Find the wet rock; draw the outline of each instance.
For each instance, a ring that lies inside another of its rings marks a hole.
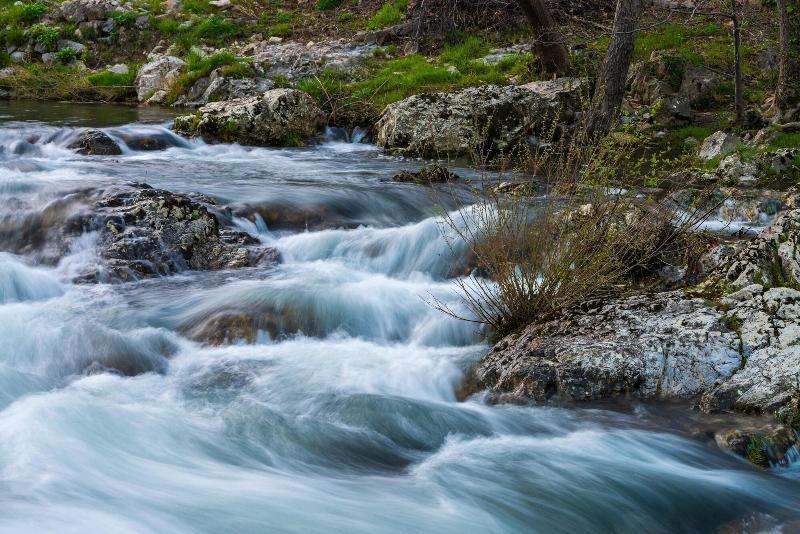
[[[140,151],[156,151],[165,150],[170,147],[175,146],[171,139],[163,135],[141,135],[126,133],[119,133],[119,136],[131,150]]]
[[[136,87],[138,102],[159,103],[163,103],[166,96],[166,91],[170,83],[178,77],[185,62],[177,57],[169,56],[161,56],[154,60],[143,65],[137,73],[134,83]]]
[[[490,85],[470,88],[458,92],[415,95],[387,106],[376,126],[376,144],[392,152],[427,157],[454,156],[468,155],[474,152],[481,154],[488,152],[507,152],[522,145],[527,137],[539,126],[543,125],[552,109],[545,99],[533,91],[520,86],[502,87]]]
[[[404,171],[394,176],[392,180],[396,182],[408,182],[426,185],[434,183],[445,183],[459,180],[460,178],[457,174],[453,173],[443,166],[436,164],[431,164],[424,167],[417,172],[408,171]]]
[[[719,447],[730,451],[737,455],[745,458],[755,465],[765,468],[776,465],[787,465],[789,456],[798,454],[798,435],[792,428],[782,425],[770,425],[765,427],[756,429],[728,429],[720,431],[715,434],[715,441]]]
[[[74,150],[78,153],[84,155],[118,155],[122,154],[120,147],[106,134],[100,130],[94,129],[90,129],[80,132],[67,146],[67,148]]]
[[[721,131],[718,131],[709,136],[703,141],[698,154],[698,158],[708,161],[720,156],[723,156],[732,152],[741,144],[741,140],[737,137]]]
[[[173,130],[187,135],[200,136],[212,142],[236,142],[249,145],[272,146],[297,145],[321,131],[325,121],[325,116],[310,96],[304,92],[291,89],[273,89],[260,96],[223,102],[214,102],[201,107],[195,114],[178,117],[174,123]]]

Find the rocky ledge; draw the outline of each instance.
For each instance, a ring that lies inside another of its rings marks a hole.
[[[700,285],[685,289],[591,303],[547,323],[534,324],[499,341],[477,366],[474,377],[478,388],[485,388],[501,401],[530,399],[536,401],[587,401],[625,395],[646,399],[695,399],[698,407],[705,412],[741,412],[773,415],[791,426],[800,426],[800,283],[800,250],[800,212],[796,196],[787,201],[789,208],[756,238],[736,245],[722,245],[709,252],[703,262],[710,266],[708,278]]]

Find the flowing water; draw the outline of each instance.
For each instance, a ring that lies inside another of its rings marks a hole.
[[[453,209],[465,198],[457,191],[435,196],[428,187],[389,182],[395,172],[420,165],[385,157],[374,147],[339,134],[315,146],[293,149],[255,149],[185,140],[164,129],[168,116],[126,108],[7,104],[0,108],[0,218],[6,235],[22,231],[26,213],[46,208],[75,189],[132,181],[180,192],[201,192],[249,212],[234,222],[282,253],[281,265],[226,272],[194,272],[124,284],[74,284],[73,275],[97,260],[92,234],[85,235],[55,266],[38,263],[35,254],[0,252],[0,532],[708,532],[744,524],[789,530],[800,524],[800,473],[796,466],[764,472],[716,448],[707,437],[672,424],[689,412],[665,418],[654,405],[578,408],[486,404],[480,395],[459,403],[454,392],[464,373],[488,349],[474,326],[439,313],[425,302],[434,297],[459,309],[450,271],[460,251],[442,238],[441,209]],[[254,344],[202,345],[180,334],[220,310],[293,315],[294,332],[262,332]],[[123,156],[84,158],[64,148],[66,139],[83,126],[101,126],[124,146]],[[170,146],[164,151],[136,151],[128,143],[142,134],[158,136]],[[315,214],[301,226],[282,223],[296,212]]]

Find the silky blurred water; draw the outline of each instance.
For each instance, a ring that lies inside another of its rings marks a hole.
[[[480,395],[459,403],[454,392],[465,372],[488,349],[474,324],[449,318],[427,304],[433,297],[464,313],[451,278],[464,253],[439,216],[467,198],[458,190],[436,195],[430,188],[388,181],[395,172],[421,165],[386,157],[374,147],[334,132],[318,144],[298,149],[268,149],[206,144],[171,135],[164,114],[127,108],[16,104],[0,106],[0,235],[12,235],[27,213],[37,213],[76,189],[135,181],[179,192],[200,192],[238,207],[233,223],[281,251],[281,265],[229,272],[193,273],[115,285],[76,285],[71,278],[97,260],[93,235],[85,235],[56,266],[38,264],[35,254],[0,252],[0,532],[711,532],[748,523],[789,532],[800,525],[800,477],[794,465],[776,472],[762,472],[659,415],[659,407],[579,408],[486,404]],[[208,346],[184,337],[189,328],[220,312],[268,317],[278,330],[260,332],[256,342]],[[122,156],[83,157],[63,147],[76,128],[101,126],[124,146]],[[306,209],[321,214],[309,228],[271,226],[262,216]],[[124,137],[160,136],[170,148],[151,152],[130,150]]]

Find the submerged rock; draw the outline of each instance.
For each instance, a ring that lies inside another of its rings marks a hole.
[[[426,185],[434,183],[445,183],[459,180],[460,178],[457,174],[453,173],[443,166],[436,164],[431,164],[424,167],[417,172],[409,171],[404,171],[394,176],[392,180],[396,182],[408,182]]]
[[[121,155],[123,150],[115,143],[113,139],[102,131],[97,129],[89,129],[81,132],[67,145],[67,148],[74,150],[78,153],[84,155]]]
[[[458,92],[415,95],[387,106],[376,126],[376,144],[393,152],[426,157],[461,156],[473,153],[505,152],[520,146],[531,132],[545,123],[552,109],[547,100],[531,89],[520,86],[503,87],[489,85],[469,88]]]
[[[715,440],[718,446],[745,458],[755,465],[766,468],[775,465],[786,465],[789,460],[788,455],[797,454],[798,438],[797,433],[791,428],[784,425],[770,425],[765,427],[756,429],[728,429],[720,431],[715,434]]]
[[[260,96],[208,104],[202,107],[194,114],[182,116],[175,119],[173,128],[177,132],[189,135],[200,136],[207,140],[215,142],[236,142],[249,145],[272,146],[283,146],[300,144],[310,137],[320,132],[325,122],[325,116],[311,96],[301,91],[290,89],[273,89]]]

